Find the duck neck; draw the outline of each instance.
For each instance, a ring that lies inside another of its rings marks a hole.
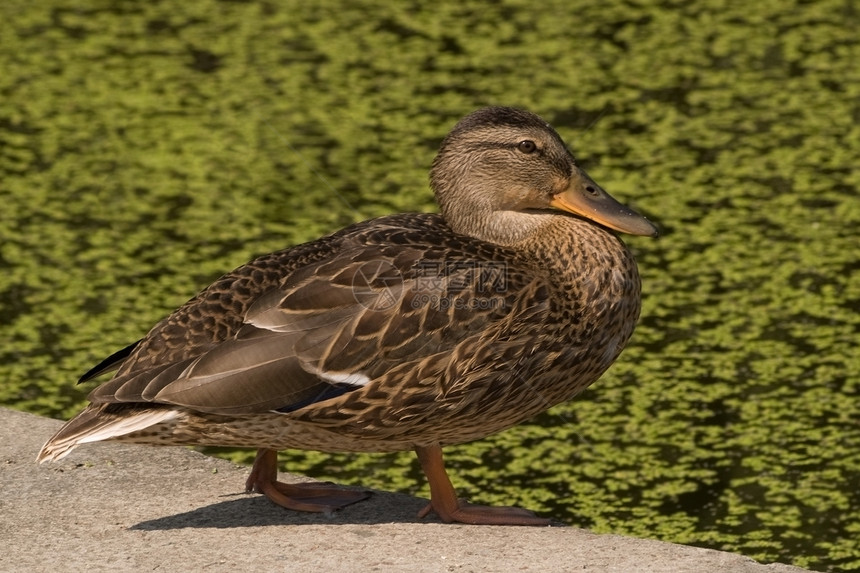
[[[507,247],[514,247],[520,245],[528,244],[531,239],[540,235],[543,228],[550,223],[547,215],[516,211],[491,211],[489,212],[474,211],[470,212],[443,213],[444,217],[455,232],[476,238],[494,244]]]
[[[580,303],[587,300],[605,302],[611,305],[613,301],[637,302],[639,297],[640,281],[638,271],[632,255],[624,243],[611,232],[591,222],[571,216],[560,214],[546,216],[549,220],[538,235],[533,235],[520,244],[512,245],[516,250],[527,255],[540,272],[544,273],[549,283],[559,288],[559,296],[566,298],[573,296]],[[571,285],[576,287],[572,292]]]
[[[550,284],[555,284],[563,293],[571,282],[588,283],[589,296],[609,299],[639,297],[639,275],[634,259],[624,243],[611,232],[592,222],[562,213],[530,211],[500,211],[474,210],[470,212],[459,211],[442,214],[455,232],[514,250],[525,258],[524,262],[546,276]]]

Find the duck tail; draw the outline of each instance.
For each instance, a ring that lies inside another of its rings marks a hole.
[[[81,444],[120,438],[126,435],[175,418],[179,414],[175,410],[164,408],[153,408],[151,404],[144,405],[136,404],[90,404],[84,411],[68,422],[44,444],[35,460],[40,463],[60,460]]]

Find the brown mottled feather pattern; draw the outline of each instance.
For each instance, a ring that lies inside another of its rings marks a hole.
[[[556,134],[538,122],[526,132],[547,145],[543,164],[525,169],[508,168],[499,158],[511,156],[511,144],[477,145],[487,139],[522,136],[495,131],[500,126],[467,126],[450,134],[434,166],[433,183],[445,215],[401,214],[359,223],[322,239],[263,256],[224,276],[154,327],[121,364],[114,378],[92,391],[88,408],[64,427],[43,449],[42,458],[57,457],[87,437],[145,443],[242,446],[277,449],[300,448],[330,451],[396,451],[434,443],[462,443],[506,429],[576,395],[598,378],[618,356],[631,334],[639,313],[639,275],[629,251],[612,233],[585,219],[556,212],[529,212],[535,199],[519,199],[517,180],[505,191],[503,181],[486,175],[499,168],[507,178],[539,179],[535,197],[553,196],[571,177],[573,161]],[[497,219],[480,219],[467,208],[458,215],[449,196],[462,178],[479,177],[474,183],[492,191],[502,186],[503,200],[517,205],[515,210],[500,209]],[[146,417],[155,422],[120,435],[108,435],[111,427]],[[468,155],[463,164],[456,164],[455,150]]]
[[[386,346],[386,329],[379,329],[369,309],[342,330],[348,335],[317,358],[322,369],[335,369],[352,340],[362,341],[361,322],[373,322],[363,337],[374,336],[373,354],[390,355],[390,361],[377,358],[369,371],[374,381],[362,389],[284,415],[262,411],[236,416],[187,411],[179,420],[125,436],[125,441],[316,449],[342,451],[392,451],[438,441],[444,445],[472,440],[508,428],[576,395],[600,376],[623,348],[639,313],[638,278],[632,258],[617,238],[599,228],[568,216],[557,220],[559,239],[552,247],[570,255],[560,260],[557,252],[535,252],[538,264],[527,265],[517,254],[499,250],[509,257],[504,310],[471,313],[471,322],[453,324],[453,309],[444,314],[430,305],[385,315],[385,327],[397,331],[397,324],[422,313],[421,324],[434,326],[410,337],[394,337],[401,345]],[[135,372],[169,360],[182,364],[242,329],[239,320],[222,320],[209,329],[187,330],[164,328],[172,324],[195,324],[185,317],[222,310],[224,300],[232,300],[231,315],[246,312],[258,294],[288,282],[291,276],[277,277],[279,270],[315,261],[312,249],[300,249],[296,258],[291,250],[263,257],[221,279],[155,328],[120,370],[116,379],[92,392],[93,408],[113,409],[122,380],[136,381]],[[445,223],[433,215],[408,215],[408,224],[424,223],[427,230],[445,236]],[[328,244],[369,240],[361,225]],[[596,261],[603,270],[582,275],[581,267]],[[569,240],[584,233],[590,234],[589,241]],[[228,298],[231,283],[243,285]],[[365,367],[371,357],[352,362]],[[403,296],[407,305],[414,297]]]

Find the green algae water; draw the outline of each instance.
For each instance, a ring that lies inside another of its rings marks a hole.
[[[150,326],[221,274],[257,255],[320,236],[358,220],[393,212],[435,210],[426,175],[437,145],[459,117],[486,104],[515,105],[540,113],[557,127],[591,175],[606,189],[662,226],[661,239],[624,237],[636,254],[643,277],[643,317],[630,345],[613,368],[584,395],[508,432],[446,451],[452,477],[461,494],[479,503],[521,505],[574,526],[722,549],[824,571],[860,570],[860,83],[860,8],[851,0],[741,2],[733,0],[421,2],[160,2],[134,3],[6,0],[0,16],[0,404],[65,419],[82,407],[89,387],[74,386],[77,377],[100,359],[143,335]],[[281,455],[287,469],[334,481],[429,495],[413,454],[352,456],[291,452]],[[251,461],[251,452],[225,452],[234,459]]]

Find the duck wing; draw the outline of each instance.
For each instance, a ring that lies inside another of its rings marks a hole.
[[[483,331],[490,323],[504,320],[514,306],[512,298],[520,287],[535,280],[531,272],[519,272],[508,262],[487,262],[485,254],[467,245],[432,247],[402,239],[376,244],[343,243],[336,253],[298,268],[273,288],[263,291],[248,305],[234,334],[225,340],[208,344],[197,354],[162,364],[147,359],[145,368],[124,367],[116,378],[95,389],[88,398],[94,403],[143,402],[178,405],[198,411],[219,414],[249,414],[274,411],[289,412],[357,390],[406,361],[451,351],[460,341]],[[532,303],[530,312],[541,312]]]

